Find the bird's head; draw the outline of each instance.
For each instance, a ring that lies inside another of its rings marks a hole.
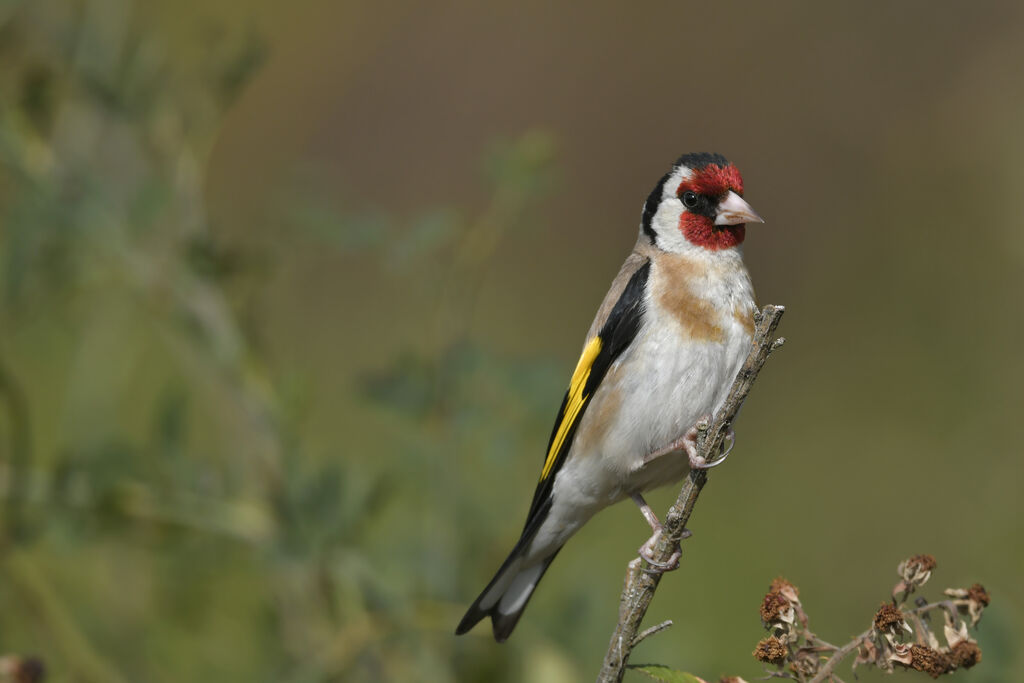
[[[658,183],[645,202],[643,210],[641,230],[661,250],[680,253],[703,249],[712,251],[733,248],[744,242],[746,222],[764,222],[743,198],[743,180],[737,168],[721,155],[704,153],[685,154],[677,160],[673,167]]]

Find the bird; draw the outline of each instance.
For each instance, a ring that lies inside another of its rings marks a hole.
[[[638,551],[653,571],[668,571],[678,566],[679,548],[667,563],[657,563],[652,552],[661,535],[661,524],[642,496],[645,492],[681,480],[691,469],[716,466],[729,452],[707,462],[696,452],[696,425],[709,419],[725,399],[752,343],[756,305],[751,280],[741,255],[747,223],[764,222],[743,197],[743,181],[738,169],[721,154],[691,153],[680,157],[655,185],[643,205],[636,244],[613,281],[595,316],[556,418],[523,530],[510,554],[458,624],[455,633],[461,636],[489,615],[495,640],[503,643],[512,633],[541,578],[566,542],[598,511],[630,497],[637,505],[654,533]]]

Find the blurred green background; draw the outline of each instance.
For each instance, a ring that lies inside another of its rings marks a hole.
[[[510,642],[499,647],[484,627],[457,639],[452,629],[518,536],[561,394],[595,309],[634,240],[643,199],[676,156],[685,151],[721,151],[743,170],[749,200],[768,222],[749,230],[745,254],[762,303],[787,304],[785,350],[771,360],[746,406],[729,466],[716,470],[691,522],[681,569],[663,582],[647,620],[675,619],[676,627],[645,642],[633,656],[701,674],[758,677],[759,601],[772,577],[782,573],[799,586],[816,632],[836,643],[864,629],[893,584],[898,560],[925,551],[940,560],[928,594],[980,580],[994,597],[978,635],[985,661],[957,678],[969,682],[1024,680],[1024,537],[1021,454],[1024,182],[1024,4],[1010,2],[938,3],[543,3],[257,1],[1,0],[0,10],[0,653],[38,654],[55,681],[587,681],[596,675],[614,621],[624,568],[648,530],[632,505],[620,505],[597,517],[561,552]],[[668,488],[650,498],[663,511],[676,493]]]

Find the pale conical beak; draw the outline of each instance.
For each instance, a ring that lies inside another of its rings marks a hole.
[[[718,208],[715,219],[715,225],[735,225],[749,222],[764,223],[763,219],[758,215],[748,203],[733,191],[729,191],[725,198],[719,202]]]

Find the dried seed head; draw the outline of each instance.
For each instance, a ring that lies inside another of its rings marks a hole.
[[[792,619],[792,612],[790,602],[781,593],[775,592],[769,592],[764,598],[760,610],[761,619],[766,625],[774,622],[783,621],[788,611],[790,622]]]
[[[930,572],[938,565],[933,555],[925,554],[920,554],[911,557],[900,563],[898,571],[903,578],[908,578],[904,575],[909,571],[910,573],[919,571]]]
[[[910,650],[911,658],[910,666],[914,669],[928,674],[933,678],[938,678],[939,676],[952,670],[953,667],[950,659],[946,654],[921,645],[912,645]]]
[[[990,601],[990,597],[987,591],[981,584],[975,583],[968,589],[967,594],[968,599],[979,603],[983,606],[987,607]]]
[[[924,571],[933,571],[937,565],[937,562],[933,556],[928,554],[921,554],[909,558],[908,563],[909,566],[915,566]]]
[[[967,600],[966,610],[971,618],[971,627],[976,626],[980,620],[983,611],[988,605],[990,601],[990,596],[982,585],[976,583],[968,589],[959,588],[947,589],[943,592],[948,596],[960,600]],[[964,606],[960,605],[963,611]]]
[[[959,668],[970,668],[981,661],[982,657],[982,653],[980,648],[977,644],[967,641],[960,641],[950,651],[949,656],[954,667]]]
[[[799,592],[798,588],[783,577],[779,576],[772,581],[769,589],[769,593],[776,593],[780,594],[792,603],[799,604]]]
[[[784,643],[774,636],[772,636],[761,640],[752,655],[757,659],[762,662],[779,665],[784,661],[788,653],[788,649]]]
[[[932,555],[922,554],[910,557],[899,564],[897,570],[898,573],[909,588],[922,586],[930,577],[931,572],[936,566],[936,560]]]
[[[905,621],[903,614],[900,610],[890,603],[883,603],[875,614],[873,622],[876,629],[880,632],[894,632],[902,628]]]

